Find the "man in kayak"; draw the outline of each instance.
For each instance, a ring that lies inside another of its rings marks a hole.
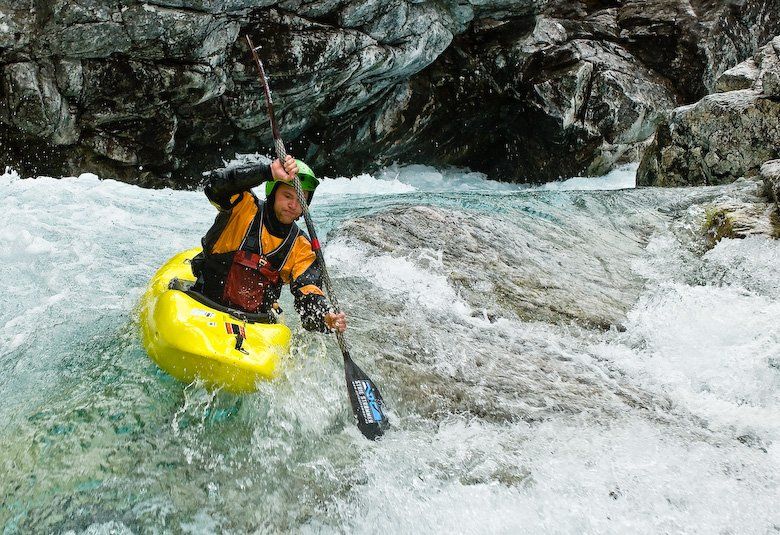
[[[331,312],[322,290],[321,270],[308,238],[295,222],[303,212],[291,181],[296,174],[309,203],[319,182],[306,164],[288,155],[283,163],[278,159],[269,164],[257,164],[211,171],[204,191],[210,201],[219,211],[214,223],[202,240],[203,253],[193,260],[193,272],[198,278],[194,289],[213,301],[250,313],[267,313],[276,308],[282,285],[289,283],[295,306],[305,329],[324,332],[346,330],[346,314]],[[259,200],[250,189],[265,183],[266,201]]]

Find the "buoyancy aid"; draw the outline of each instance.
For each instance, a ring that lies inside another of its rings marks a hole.
[[[327,332],[324,316],[330,308],[322,290],[321,271],[307,236],[296,224],[282,226],[273,216],[273,207],[271,199],[261,202],[249,191],[232,191],[232,197],[216,197],[208,187],[205,192],[210,201],[220,209],[214,223],[201,241],[204,251],[192,260],[192,271],[197,280],[191,290],[225,307],[223,300],[225,282],[236,251],[240,248],[257,247],[252,251],[260,255],[262,250],[267,251],[265,257],[280,275],[279,284],[269,284],[264,296],[260,314],[267,313],[278,299],[283,285],[289,284],[294,306],[301,318],[302,325],[306,330]],[[252,242],[244,243],[245,238],[253,240],[259,238],[260,243],[255,246]],[[256,222],[254,231],[249,229]],[[264,213],[259,215],[262,208]]]
[[[262,250],[261,237],[264,206],[257,213],[240,246],[233,256],[226,277],[221,300],[227,305],[252,313],[258,313],[270,307],[269,299],[272,289],[280,285],[280,271],[290,253],[298,233],[295,225],[277,248],[264,255]]]

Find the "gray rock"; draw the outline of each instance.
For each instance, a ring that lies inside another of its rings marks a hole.
[[[54,63],[56,85],[59,89],[62,96],[68,99],[72,102],[77,103],[81,101],[83,86],[83,70],[81,60],[60,60]]]
[[[760,168],[760,175],[763,181],[765,194],[774,201],[778,213],[780,213],[780,159],[766,161]]]
[[[761,69],[759,77],[763,94],[771,98],[780,99],[780,36],[778,36],[768,45],[762,48],[759,54]]]
[[[127,0],[117,5],[95,0],[37,2],[34,7],[0,0],[0,70],[5,90],[0,95],[0,156],[24,173],[58,174],[92,170],[142,184],[160,183],[193,186],[190,177],[236,153],[271,149],[271,141],[258,82],[244,48],[243,33],[251,34],[269,70],[279,122],[290,150],[308,160],[324,173],[355,173],[392,161],[467,166],[506,180],[542,181],[575,174],[604,172],[617,162],[635,159],[668,109],[680,101],[689,102],[701,97],[727,67],[753,54],[759,42],[780,31],[780,0],[724,4],[668,0],[611,4],[556,0],[485,0],[426,2],[411,0],[226,0]],[[768,94],[775,94],[776,79],[766,72],[762,80]]]
[[[659,126],[654,140],[643,157],[637,176],[638,184],[664,186],[707,185],[730,183],[739,178],[757,175],[763,162],[780,156],[780,99],[774,97],[775,83],[780,73],[780,64],[776,51],[780,39],[776,38],[741,66],[743,71],[750,72],[755,64],[758,71],[751,88],[712,94],[691,105],[677,108],[671,113],[668,120]]]
[[[744,89],[750,89],[759,77],[760,71],[754,60],[752,58],[726,71],[717,79],[715,87],[715,92],[725,92]]]
[[[723,238],[740,239],[752,236],[760,236],[776,238],[780,237],[780,226],[776,225],[775,206],[765,202],[742,202],[730,199],[716,203],[709,207],[709,213],[705,220],[704,234],[709,247],[713,246]]]
[[[78,138],[75,113],[64,101],[54,81],[52,64],[24,62],[11,64],[5,70],[2,82],[2,91],[6,98],[7,108],[2,110],[3,120],[13,125],[26,134],[33,136],[49,137],[59,144],[67,144],[75,142]]]
[[[16,2],[0,1],[0,63],[26,61],[31,59],[30,52],[38,31],[36,27],[36,19],[30,5],[22,2]]]
[[[579,61],[570,68],[541,83],[535,84],[532,102],[543,110],[545,116],[553,118],[567,131],[575,132],[579,139],[575,147],[588,146],[596,156],[588,162],[585,173],[593,175],[604,174],[640,143],[652,135],[656,125],[663,116],[663,111],[674,106],[675,96],[659,77],[636,62],[620,48],[608,43],[599,43],[591,41],[571,41],[572,55]],[[632,153],[628,160],[635,160],[637,155]],[[594,152],[592,147],[596,142],[598,147]],[[587,160],[582,154],[579,159]]]
[[[606,328],[623,324],[627,311],[638,296],[643,284],[631,270],[631,260],[642,255],[642,238],[629,231],[611,233],[595,222],[574,230],[574,221],[559,225],[553,222],[559,214],[534,211],[504,214],[486,215],[424,206],[408,206],[383,211],[368,218],[348,221],[337,232],[366,245],[371,255],[390,254],[425,269],[428,262],[435,258],[436,272],[445,272],[449,283],[475,311],[487,311],[499,317],[556,323],[576,321],[585,325]],[[536,239],[533,229],[537,226],[548,229],[543,240]],[[658,217],[650,213],[645,221],[649,227],[658,224]],[[574,203],[592,202],[589,198],[575,195]],[[592,249],[593,254],[583,261],[582,249]],[[549,210],[543,199],[534,209]]]

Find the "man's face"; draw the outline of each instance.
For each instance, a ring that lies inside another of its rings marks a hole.
[[[279,184],[276,189],[273,206],[274,212],[277,220],[286,225],[292,224],[296,220],[302,215],[302,208],[299,203],[297,197],[294,187],[286,184]]]

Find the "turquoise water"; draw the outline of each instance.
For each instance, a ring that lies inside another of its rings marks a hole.
[[[355,359],[379,385],[390,408],[393,429],[381,442],[366,442],[352,423],[338,348],[332,339],[302,331],[294,314],[287,319],[295,332],[295,346],[281,377],[250,397],[208,392],[197,384],[182,385],[161,372],[143,353],[133,311],[149,277],[170,256],[197,243],[215,214],[201,192],[153,191],[94,177],[22,180],[12,173],[0,176],[0,446],[2,471],[0,521],[4,533],[131,533],[422,532],[496,533],[533,532],[770,532],[780,525],[776,500],[780,478],[780,326],[776,269],[780,245],[767,239],[727,240],[709,251],[693,239],[708,201],[730,193],[725,189],[579,191],[566,188],[521,190],[464,172],[412,167],[325,184],[312,210],[340,299],[351,318],[349,334]],[[604,182],[611,187],[629,186],[631,169]],[[457,191],[442,191],[441,182],[458,180]],[[471,239],[484,248],[474,254],[468,247]],[[595,179],[570,185],[588,190]],[[421,223],[403,223],[406,212]],[[402,208],[400,222],[387,215]],[[420,215],[413,206],[433,207]]]

